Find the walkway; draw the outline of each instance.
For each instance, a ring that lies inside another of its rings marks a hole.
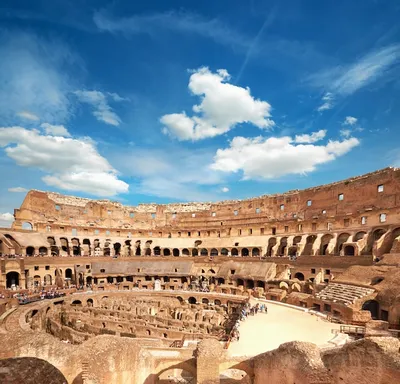
[[[294,341],[302,341],[311,342],[320,345],[325,344],[335,336],[331,331],[333,329],[339,329],[341,325],[328,322],[314,315],[276,304],[267,303],[268,313],[259,313],[253,316],[249,316],[246,320],[240,323],[240,340],[231,343],[228,350],[228,354],[232,356],[251,356],[275,349],[283,343]],[[257,301],[252,300],[253,306]]]

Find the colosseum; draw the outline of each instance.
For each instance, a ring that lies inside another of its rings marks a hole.
[[[0,228],[0,332],[2,343],[0,354],[0,383],[134,384],[175,383],[333,384],[400,383],[400,169],[387,168],[372,173],[327,185],[249,199],[214,203],[146,204],[127,206],[108,200],[95,200],[34,190],[28,192],[20,208],[15,209],[12,228]]]

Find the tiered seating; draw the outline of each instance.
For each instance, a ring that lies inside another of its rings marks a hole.
[[[322,300],[324,300],[341,303],[346,305],[350,305],[355,303],[359,299],[365,296],[372,294],[374,291],[374,289],[345,284],[335,283],[329,283],[328,286],[318,293],[316,293],[316,297]]]

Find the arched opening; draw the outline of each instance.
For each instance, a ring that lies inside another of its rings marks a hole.
[[[61,246],[61,250],[68,255],[69,255],[69,247],[68,240],[65,238],[60,238]]]
[[[72,274],[72,269],[68,268],[65,271],[65,278],[68,279],[72,279],[73,273]]]
[[[287,237],[283,237],[280,241],[280,242],[277,254],[279,256],[283,256],[285,255],[285,251],[287,247],[287,242],[288,238]]]
[[[29,256],[34,256],[35,252],[35,248],[31,246],[28,246],[26,249],[26,255]]]
[[[75,256],[80,256],[81,254],[80,242],[78,238],[75,238],[71,239],[73,254]]]
[[[91,285],[93,280],[91,276],[87,276],[89,277],[86,277],[86,283],[87,285]]]
[[[175,248],[173,250],[173,256],[178,257],[176,256],[180,256],[180,252],[179,249]]]
[[[236,248],[232,248],[231,251],[231,255],[234,256],[238,256],[239,252],[238,254],[238,249]]]
[[[215,270],[213,269],[209,269],[208,272],[208,274],[215,274]]]
[[[320,255],[327,255],[329,254],[328,249],[329,244],[333,238],[333,235],[329,234],[326,234],[322,236],[321,240],[320,251]]]
[[[32,231],[33,229],[33,227],[31,223],[29,222],[23,222],[22,224],[22,228],[23,230],[27,230]]]
[[[245,283],[244,285],[244,280],[242,279],[237,279],[237,286],[240,287],[238,286],[243,286],[244,288]]]
[[[182,251],[182,255],[185,256],[190,256],[190,253],[188,249],[186,248],[185,247]]]
[[[225,279],[223,278],[218,278],[218,280],[217,280],[219,285],[224,284],[225,284]]]
[[[87,301],[87,306],[89,307],[93,307],[93,299],[89,298]]]
[[[252,382],[251,379],[245,371],[239,369],[235,369],[231,368],[232,369],[227,369],[221,373],[220,374],[219,384],[249,384]]]
[[[189,297],[188,301],[190,305],[191,304],[196,304],[197,302],[197,301],[195,297]]]
[[[103,255],[106,256],[111,256],[111,254],[110,241],[106,240],[106,242],[104,244]]]
[[[336,246],[336,250],[335,254],[338,255],[340,254],[343,248],[344,243],[347,242],[350,236],[350,234],[348,233],[343,233],[338,236]]]
[[[255,257],[259,257],[260,255],[260,249],[258,248],[253,248],[252,251],[252,256]]]
[[[171,254],[170,249],[166,248],[164,248],[163,251],[163,255],[166,256],[170,256]]]
[[[222,248],[221,251],[221,255],[224,256],[228,256],[229,252],[228,249],[224,248]]]
[[[48,274],[44,276],[44,285],[52,285],[52,276],[49,274]]]
[[[210,254],[212,256],[218,256],[218,250],[216,248],[212,248]]]
[[[19,286],[20,273],[13,271],[12,272],[8,272],[6,275],[6,287],[9,288],[13,288]]]
[[[141,254],[141,244],[140,240],[138,242],[137,240],[135,244],[136,248],[135,253],[136,256],[140,256]]]
[[[379,303],[375,300],[367,300],[362,306],[362,310],[370,311],[372,319],[377,320],[379,317]]]
[[[173,383],[192,384],[196,383],[196,378],[195,374],[183,369],[177,367],[173,367],[175,368],[168,369],[160,373],[155,381],[159,384],[169,384]]]
[[[79,306],[83,305],[82,304],[81,300],[75,300],[73,301],[72,301],[71,305]]]
[[[355,254],[355,249],[353,245],[346,245],[344,248],[344,255],[347,256],[354,256]]]
[[[259,280],[258,282],[257,280],[257,287],[261,288],[265,288],[265,282]]]
[[[302,255],[307,256],[309,256],[313,254],[313,245],[317,237],[316,235],[311,235],[306,238],[306,244],[303,251]]]
[[[254,287],[254,281],[249,279],[248,281],[247,279],[247,288],[249,289],[253,289]]]
[[[245,256],[249,256],[249,252],[248,248],[242,248],[241,252],[241,256],[243,257]]]
[[[221,305],[221,301],[217,299],[215,299],[214,302],[215,305],[220,306]]]
[[[272,257],[273,249],[273,248],[276,244],[277,242],[276,238],[270,238],[268,242],[267,251],[266,255],[269,257]]]
[[[206,298],[202,298],[202,302],[203,304],[207,304],[208,305],[209,304],[209,300]]]
[[[145,256],[151,256],[151,248],[145,248]]]
[[[202,248],[200,252],[201,256],[208,256],[208,250],[206,248]]]
[[[121,245],[118,241],[116,244],[115,242],[113,246],[114,248],[114,254],[118,256],[120,255],[121,249]]]
[[[354,235],[353,241],[356,242],[362,239],[363,239],[366,234],[366,232],[362,231],[359,232]]]
[[[161,254],[161,248],[159,246],[155,246],[157,247],[154,247],[153,251],[155,256],[160,256]]]
[[[48,249],[45,247],[43,246],[39,248],[39,255],[44,256],[46,256],[48,252]]]
[[[303,273],[298,272],[294,275],[294,279],[295,278],[301,281],[304,281],[305,278]]]
[[[192,256],[198,256],[198,249],[197,248],[193,248],[192,251]]]

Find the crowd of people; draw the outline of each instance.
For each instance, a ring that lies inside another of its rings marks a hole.
[[[252,307],[248,301],[244,307],[243,307],[239,318],[234,325],[231,332],[230,339],[233,341],[239,341],[240,337],[240,333],[239,329],[240,325],[240,322],[246,320],[248,316],[253,316],[259,313],[263,313],[267,314],[268,313],[268,309],[266,305],[267,304],[260,303],[262,304],[258,303]]]

